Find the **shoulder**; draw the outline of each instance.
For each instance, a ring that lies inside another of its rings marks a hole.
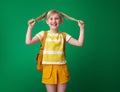
[[[41,41],[44,36],[44,33],[47,32],[43,30],[39,32],[36,34],[36,35]]]
[[[43,31],[41,31],[36,34],[43,35],[45,31],[41,30]]]
[[[39,32],[35,35],[39,35],[44,36],[44,34],[48,34],[49,32],[50,31],[45,31],[43,30]]]
[[[67,35],[65,36],[70,35],[66,32],[61,32],[62,35]]]
[[[66,32],[61,32],[61,33],[65,38],[67,34]]]
[[[61,33],[66,40],[67,41],[71,38],[71,34],[70,36],[69,34],[65,32],[61,32]]]

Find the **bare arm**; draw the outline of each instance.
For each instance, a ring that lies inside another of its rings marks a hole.
[[[80,34],[78,40],[77,40],[73,38],[69,38],[71,39],[67,42],[70,44],[76,46],[83,46],[84,40],[84,22],[79,20],[78,23],[78,24],[80,28]]]
[[[28,27],[26,35],[26,43],[27,45],[34,44],[40,41],[38,37],[36,37],[36,36],[32,38],[32,30],[35,23],[35,20],[33,19],[29,21],[28,22]]]

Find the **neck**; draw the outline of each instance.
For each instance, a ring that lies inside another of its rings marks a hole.
[[[59,32],[58,29],[50,29],[51,32],[55,33]]]

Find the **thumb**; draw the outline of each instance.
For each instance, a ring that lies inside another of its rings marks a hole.
[[[30,25],[34,25],[35,23],[35,19],[32,19],[28,21],[29,26]]]

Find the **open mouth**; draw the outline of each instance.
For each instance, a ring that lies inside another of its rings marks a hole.
[[[51,26],[57,26],[56,22],[55,24],[51,24]]]

